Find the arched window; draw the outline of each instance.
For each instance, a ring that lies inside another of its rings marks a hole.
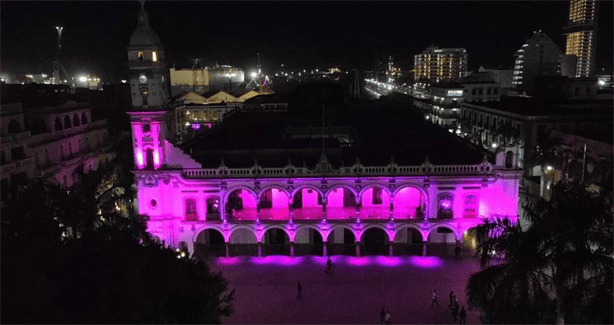
[[[12,118],[9,122],[8,127],[8,133],[14,134],[16,133],[20,133],[22,130],[21,126],[19,122],[13,119]]]
[[[192,198],[189,198],[185,200],[185,219],[188,221],[194,221],[198,220],[196,201],[196,200]]]
[[[137,55],[138,56],[138,60],[142,62],[144,59],[144,53],[141,51],[139,51]]]
[[[56,117],[55,122],[55,131],[59,131],[63,129],[61,121],[59,117]]]
[[[82,112],[81,123],[83,125],[84,125],[88,123],[88,121],[85,111],[83,114]]]
[[[438,196],[438,218],[452,218],[453,216],[453,195],[450,193],[443,193]]]
[[[478,196],[473,194],[465,196],[464,209],[464,217],[467,218],[473,218],[478,216],[479,210],[479,203]]]
[[[154,169],[154,164],[153,149],[147,149],[146,152],[146,168],[149,169]]]
[[[64,146],[62,145],[60,145],[60,158],[61,160],[64,159]]]
[[[78,115],[76,113],[73,118],[73,126],[80,126],[80,120]]]
[[[505,161],[505,167],[508,168],[512,168],[513,166],[513,152],[511,151],[507,151]]]
[[[147,90],[143,90],[142,92],[141,90],[141,94],[142,104],[144,106],[149,105],[148,102],[148,92]]]
[[[153,62],[157,62],[157,53],[158,52],[154,51],[152,53],[152,60]]]
[[[71,120],[69,116],[67,116],[69,115],[65,116],[64,121],[64,128],[67,129],[72,127],[71,122]]]

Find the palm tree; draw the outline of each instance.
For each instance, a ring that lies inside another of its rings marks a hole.
[[[612,323],[612,314],[606,311],[599,314],[591,310],[591,303],[598,297],[611,307],[613,299],[605,285],[612,282],[613,270],[612,190],[603,188],[600,193],[592,191],[583,183],[561,183],[555,186],[552,198],[548,201],[542,199],[525,207],[526,216],[530,224],[525,230],[506,219],[494,219],[479,226],[477,233],[478,246],[477,253],[485,269],[471,276],[467,286],[467,293],[470,304],[483,310],[486,323],[504,322],[532,323],[537,322],[587,322]],[[490,261],[494,258],[500,258],[500,264],[491,266]]]

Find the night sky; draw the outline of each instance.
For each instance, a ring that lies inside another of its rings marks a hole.
[[[566,25],[568,1],[407,2],[183,2],[149,1],[146,5],[151,24],[166,47],[168,61],[175,63],[177,68],[189,68],[193,59],[198,58],[204,63],[232,64],[251,71],[256,63],[256,53],[260,51],[265,73],[274,73],[285,63],[284,70],[334,67],[371,70],[376,56],[393,55],[395,63],[405,70],[413,69],[413,56],[432,44],[442,47],[464,47],[468,50],[470,70],[483,66],[490,68],[511,68],[515,51],[537,30],[545,32],[564,50],[564,38],[561,28]],[[62,61],[68,72],[97,74],[107,80],[127,76],[126,45],[137,24],[138,2],[91,1],[87,2],[2,2],[0,4],[2,26],[2,72],[12,74],[51,73],[56,43],[55,24],[64,25]],[[597,50],[597,67],[612,70],[613,44],[612,2],[606,0],[601,6]]]

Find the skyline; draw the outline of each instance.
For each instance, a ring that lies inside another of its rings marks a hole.
[[[481,67],[511,69],[513,62],[513,55],[536,30],[543,30],[564,52],[565,38],[561,30],[567,23],[568,1],[516,2],[336,2],[324,3],[302,2],[178,2],[150,1],[145,4],[153,28],[161,39],[166,49],[168,60],[179,68],[189,68],[196,57],[206,65],[211,63],[232,64],[248,71],[254,68],[258,52],[265,70],[279,69],[280,63],[292,69],[341,67],[369,70],[374,66],[376,53],[385,63],[391,54],[396,65],[405,70],[413,69],[413,56],[430,46],[465,48],[468,52],[469,70]],[[138,2],[36,2],[2,2],[3,39],[2,46],[3,72],[12,74],[51,73],[57,39],[54,26],[63,25],[61,60],[69,72],[99,74],[103,79],[120,78],[127,73],[126,44],[137,23]],[[612,35],[611,2],[602,2],[600,11],[596,63],[597,69],[612,70]],[[523,18],[509,16],[509,12],[515,12]],[[30,20],[37,24],[25,24]]]

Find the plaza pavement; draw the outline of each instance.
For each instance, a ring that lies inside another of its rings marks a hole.
[[[449,291],[453,289],[461,305],[467,309],[467,324],[479,324],[478,310],[469,310],[466,301],[464,288],[470,275],[480,269],[478,262],[468,258],[461,260],[414,256],[394,257],[373,256],[365,257],[332,256],[336,267],[334,276],[325,276],[325,258],[315,256],[294,257],[281,256],[270,256],[262,258],[247,257],[217,258],[209,263],[213,270],[221,270],[231,287],[236,289],[233,315],[223,318],[223,324],[380,324],[379,317],[382,306],[390,310],[392,324],[451,324],[451,314],[447,308]],[[433,289],[438,290],[440,307],[431,308],[431,297]],[[300,279],[303,289],[303,299],[297,299],[297,283]]]

